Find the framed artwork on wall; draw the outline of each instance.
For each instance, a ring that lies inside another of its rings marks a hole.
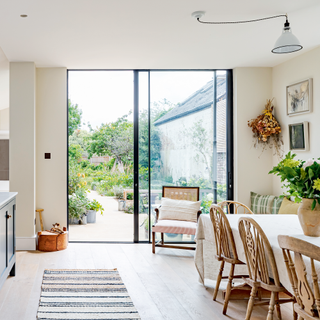
[[[287,115],[291,116],[306,113],[312,112],[312,78],[309,79],[290,85],[286,87],[286,97],[287,111]]]
[[[306,121],[304,122],[292,124],[289,124],[289,149],[295,151],[308,151],[309,149],[309,122]]]

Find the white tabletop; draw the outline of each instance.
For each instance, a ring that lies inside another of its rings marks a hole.
[[[239,218],[244,216],[252,218],[261,226],[267,237],[273,250],[278,270],[280,280],[283,285],[288,291],[292,292],[291,284],[288,278],[287,273],[282,254],[282,252],[277,239],[278,235],[289,235],[298,238],[316,245],[320,247],[320,237],[308,237],[303,234],[297,215],[285,215],[231,214],[227,216],[232,230],[236,246],[238,256],[241,261],[246,262],[244,251],[238,228],[238,224]],[[213,227],[209,215],[203,215],[200,216],[196,235],[197,247],[195,258],[195,262],[201,279],[203,283],[205,278],[215,280],[217,276],[220,263],[214,258],[215,250]],[[320,263],[316,266],[317,270],[320,275]],[[310,264],[306,260],[307,272],[309,271],[308,264]],[[243,270],[236,272],[239,273],[243,273]],[[226,268],[226,275],[228,271],[228,268]]]

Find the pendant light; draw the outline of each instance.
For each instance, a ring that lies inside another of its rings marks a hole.
[[[235,21],[225,21],[209,22],[200,20],[205,13],[204,11],[197,11],[192,13],[192,16],[199,22],[203,24],[237,24],[255,22],[267,20],[276,18],[281,17],[285,17],[286,21],[284,25],[283,31],[281,35],[276,42],[274,47],[270,52],[277,54],[282,54],[295,52],[300,50],[303,48],[300,43],[298,39],[292,34],[287,14],[282,14],[268,17],[249,20]]]
[[[274,49],[272,49],[272,52],[278,54],[282,54],[295,52],[300,50],[303,48],[300,43],[298,39],[293,35],[287,18],[281,35],[276,42],[274,46]]]

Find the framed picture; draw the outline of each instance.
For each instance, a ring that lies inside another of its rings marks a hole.
[[[306,121],[304,122],[293,124],[289,124],[289,149],[295,151],[308,151],[309,149],[309,122]]]
[[[287,115],[291,116],[311,112],[312,110],[312,78],[305,80],[295,84],[290,85],[286,87],[286,91]]]

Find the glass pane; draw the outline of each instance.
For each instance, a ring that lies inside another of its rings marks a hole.
[[[133,241],[133,117],[132,113],[133,107],[133,71],[69,71],[69,97],[69,186],[68,190],[69,200],[69,239],[75,241]],[[102,215],[99,204],[104,210]],[[95,213],[88,213],[89,208]]]
[[[149,72],[139,72],[139,240],[144,241],[149,240],[149,193],[149,87]]]
[[[162,193],[162,186],[187,186],[200,187],[200,196],[202,212],[208,213],[212,201],[219,201],[226,198],[226,95],[225,72],[218,72],[217,80],[213,71],[155,71],[150,73],[151,117],[151,183],[152,193],[157,195],[151,202],[152,208],[160,205]],[[165,235],[165,241],[188,241],[193,240],[193,236],[183,235]],[[217,104],[213,101],[217,90]],[[156,214],[152,210],[153,217]]]
[[[218,203],[227,199],[227,183],[226,185],[227,177],[227,158],[226,145],[227,127],[226,116],[227,112],[226,105],[227,107],[226,94],[226,71],[217,71],[217,76],[216,80],[217,86],[216,109],[216,124],[217,132],[216,136],[217,140],[217,155],[216,159],[217,175],[217,201]]]

